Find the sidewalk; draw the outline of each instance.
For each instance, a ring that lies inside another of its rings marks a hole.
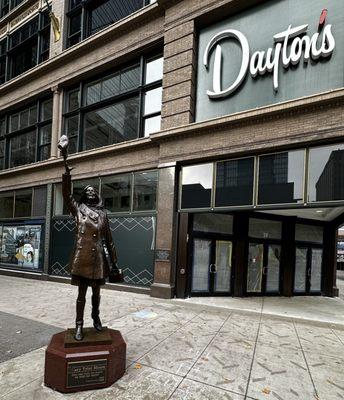
[[[13,400],[79,399],[174,400],[242,400],[246,399],[299,400],[344,400],[344,327],[328,323],[323,319],[324,309],[319,309],[319,303],[310,304],[313,298],[304,299],[308,316],[315,320],[320,316],[321,324],[295,319],[305,314],[295,312],[303,305],[301,297],[295,303],[282,298],[274,305],[272,299],[222,299],[234,301],[230,309],[198,304],[196,299],[184,301],[173,300],[163,301],[143,295],[106,290],[102,292],[101,314],[104,325],[121,331],[127,343],[127,371],[124,377],[110,388],[97,391],[80,392],[73,395],[62,395],[43,386],[44,361],[44,350],[52,334],[73,325],[76,288],[68,285],[0,276],[0,399]],[[325,299],[327,309],[332,301],[336,306],[335,315],[344,309],[344,301],[337,299]],[[281,313],[284,306],[288,318],[262,314],[262,310]],[[90,296],[88,292],[86,325],[91,325],[89,305]],[[241,312],[239,308],[244,304],[249,312]],[[235,301],[237,309],[233,310]]]

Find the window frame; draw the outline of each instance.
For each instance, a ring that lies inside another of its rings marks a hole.
[[[90,79],[80,81],[78,85],[74,85],[70,87],[65,91],[63,105],[63,124],[65,132],[68,132],[67,127],[68,120],[73,117],[77,117],[78,121],[78,126],[77,133],[72,136],[67,135],[69,139],[76,138],[76,154],[87,150],[84,147],[84,142],[85,136],[84,132],[85,120],[85,115],[90,112],[99,110],[114,105],[131,98],[138,96],[139,100],[138,119],[137,135],[135,139],[124,140],[118,143],[124,143],[128,141],[145,137],[144,134],[144,124],[145,120],[152,117],[161,115],[161,110],[150,114],[144,115],[144,96],[146,92],[162,87],[162,79],[146,84],[145,83],[145,66],[146,62],[156,59],[163,58],[163,54],[159,51],[158,54],[141,55],[138,59],[128,64],[125,64],[102,75],[97,75]],[[98,81],[102,82],[111,76],[134,67],[136,64],[140,72],[139,83],[137,87],[93,103],[88,105],[86,103],[86,92],[87,86]],[[69,94],[78,90],[79,107],[70,111],[68,107]],[[109,145],[117,144],[116,142]]]

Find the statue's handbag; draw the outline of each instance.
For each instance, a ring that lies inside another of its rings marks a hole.
[[[103,243],[103,249],[104,257],[108,265],[109,269],[109,283],[123,283],[124,281],[122,270],[118,268],[117,264],[113,265],[111,261],[107,247],[104,241]]]

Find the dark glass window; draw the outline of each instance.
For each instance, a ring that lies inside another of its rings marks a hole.
[[[32,206],[32,216],[45,216],[46,212],[47,196],[47,189],[46,185],[41,187],[35,187],[34,190]]]
[[[84,146],[85,150],[99,147],[130,140],[137,138],[138,134],[139,96],[126,100],[105,108],[85,114],[84,127],[85,127]]]
[[[15,192],[15,208],[14,217],[30,217],[31,215],[32,201],[32,189],[26,189],[24,190],[19,190]]]
[[[150,172],[142,172],[134,174],[134,186],[133,211],[139,211],[152,210],[156,209],[156,195],[157,189],[158,175],[157,171],[152,171]]]
[[[206,232],[226,234],[233,234],[233,216],[227,214],[205,213],[198,213],[200,214],[195,213],[193,217],[193,231],[202,232]]]
[[[109,212],[113,212],[130,211],[130,205],[132,178],[131,174],[127,174],[123,175],[111,177],[106,177],[102,178],[102,196],[104,204],[105,209]]]
[[[10,114],[0,121],[1,130],[0,137],[0,163],[3,168],[8,167],[15,167],[50,158],[52,119],[52,98],[36,101],[35,103],[19,111]],[[8,141],[9,147],[8,152],[6,152],[5,141]],[[8,127],[6,129],[6,119]]]
[[[30,131],[32,132],[25,133],[11,138],[10,143],[10,168],[32,163],[36,161],[36,131]]]
[[[0,218],[12,218],[13,216],[14,199],[14,195],[13,192],[7,192],[3,193],[0,193]]]
[[[155,1],[149,0],[129,0],[125,1],[121,0],[91,0],[87,1],[75,0],[70,0],[70,10],[67,14],[68,20],[68,36],[67,45],[71,46],[92,35],[112,24],[126,17],[147,5]],[[85,18],[81,18],[84,14]]]
[[[50,19],[46,11],[39,14],[21,27],[9,35],[8,40],[4,40],[0,42],[0,83],[4,83],[5,81],[13,78],[32,68],[41,62],[47,60],[49,57],[50,35]]]
[[[228,206],[250,205],[253,201],[254,162],[254,157],[242,159],[233,160],[217,163],[216,170],[216,183],[215,206],[219,207]]]
[[[7,14],[24,1],[25,0],[0,0],[0,18],[4,17]]]
[[[336,145],[309,149],[309,168],[308,191],[308,201],[312,202],[319,201],[329,201],[344,200],[344,144],[340,144]]]
[[[300,224],[296,224],[295,233],[295,241],[308,242],[320,244],[324,243],[323,242],[323,228],[320,226],[312,225]]]
[[[181,207],[182,209],[195,208],[211,208],[211,201],[213,178],[213,163],[208,164],[206,164],[184,167],[182,169],[182,190]]]
[[[304,150],[296,150],[298,151],[293,151],[263,156],[259,157],[259,181],[258,204],[300,203],[304,202],[303,201],[304,173]]]
[[[89,82],[83,82],[77,87],[66,92],[64,121],[65,125],[65,132],[70,140],[70,153],[96,148],[139,138],[152,132],[160,130],[162,85],[161,57],[147,60],[142,57],[139,62],[110,74]],[[149,63],[149,83],[146,85],[147,77],[146,68]],[[80,91],[84,93],[81,100]]]

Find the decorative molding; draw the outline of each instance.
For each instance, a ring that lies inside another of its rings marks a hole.
[[[37,11],[39,10],[40,6],[39,2],[37,2],[34,4],[25,11],[15,18],[10,22],[10,29],[14,28],[15,27],[25,20]]]

